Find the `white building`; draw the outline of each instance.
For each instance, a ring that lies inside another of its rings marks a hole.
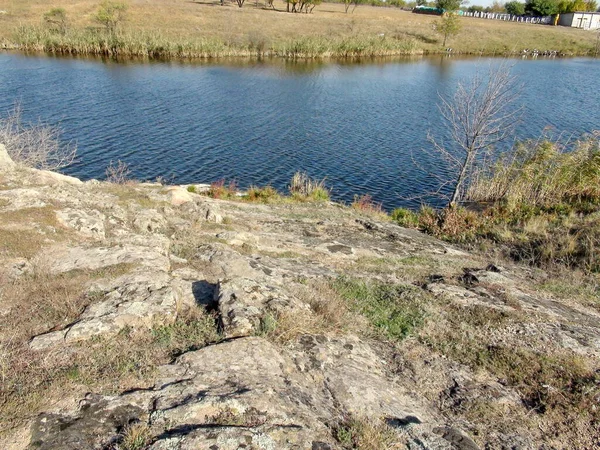
[[[568,13],[560,14],[558,24],[562,26],[566,26],[584,29],[587,30],[595,30],[600,29],[600,12],[575,12],[573,13]]]

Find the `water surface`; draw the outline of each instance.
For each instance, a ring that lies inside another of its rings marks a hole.
[[[491,59],[455,59],[446,57],[351,64],[307,62],[264,61],[209,64],[118,62],[108,60],[70,59],[0,53],[0,114],[10,110],[15,102],[20,102],[26,119],[62,125],[65,138],[78,141],[78,161],[63,172],[85,179],[103,177],[110,160],[127,161],[137,179],[167,178],[176,183],[208,182],[224,178],[236,180],[240,186],[269,184],[284,191],[294,171],[301,170],[316,178],[326,178],[336,200],[352,201],[353,195],[369,193],[387,208],[418,205],[419,201],[405,199],[434,189],[436,180],[414,168],[413,155],[426,169],[443,174],[443,165],[422,151],[431,147],[426,138],[428,131],[442,137],[443,129],[437,109],[438,95],[450,95],[459,80],[474,74],[477,70],[499,62]],[[597,87],[600,61],[591,59],[542,59],[534,60],[515,60],[514,72],[525,86],[520,100],[524,106],[523,120],[514,133],[520,138],[537,138],[547,129],[576,136],[600,128],[600,91]]]

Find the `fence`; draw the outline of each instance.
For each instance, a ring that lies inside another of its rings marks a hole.
[[[464,12],[462,15],[466,17],[471,17],[487,19],[508,21],[515,22],[525,23],[540,24],[552,24],[552,16],[537,17],[527,16],[519,16],[507,14],[497,13],[475,12]]]

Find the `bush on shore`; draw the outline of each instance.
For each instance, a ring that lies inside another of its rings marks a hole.
[[[392,212],[392,219],[402,226],[417,228],[425,232],[449,241],[474,245],[499,244],[512,259],[542,267],[565,266],[595,273],[600,272],[600,169],[600,136],[596,133],[566,145],[546,139],[518,143],[487,169],[471,180],[465,206],[438,211],[426,206],[415,212],[400,208]]]

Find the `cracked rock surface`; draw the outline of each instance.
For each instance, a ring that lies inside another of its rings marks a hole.
[[[153,450],[322,449],[354,448],[336,429],[350,417],[381,421],[392,436],[382,448],[439,449],[540,448],[541,435],[535,430],[494,428],[482,435],[476,417],[463,414],[464,405],[484,401],[496,408],[524,409],[518,390],[502,379],[486,376],[444,356],[413,335],[398,344],[376,323],[364,326],[370,316],[360,305],[348,307],[354,318],[339,325],[327,305],[331,280],[353,278],[402,286],[441,308],[479,308],[497,315],[528,315],[528,322],[511,322],[503,329],[488,326],[490,339],[499,345],[517,345],[527,340],[536,351],[548,345],[596,360],[600,354],[600,312],[587,306],[546,296],[530,286],[531,275],[517,267],[488,266],[489,261],[414,231],[332,204],[265,205],[213,200],[178,187],[143,184],[120,186],[97,182],[77,183],[70,179],[8,166],[0,174],[0,232],[22,229],[38,247],[35,252],[25,246],[22,255],[9,249],[0,254],[0,271],[9,283],[18,283],[43,266],[50,277],[84,276],[80,295],[86,302],[69,323],[49,323],[46,330],[31,336],[25,345],[34,356],[59,354],[68,359],[72,348],[138,331],[155,336],[158,330],[170,330],[183,314],[197,310],[212,316],[220,338],[207,346],[189,347],[151,370],[146,383],[133,382],[122,390],[88,390],[84,381],[59,399],[42,400],[25,422],[0,435],[6,449],[120,449],[131,426],[140,424],[146,432],[142,447]],[[23,307],[0,294],[0,319]]]

